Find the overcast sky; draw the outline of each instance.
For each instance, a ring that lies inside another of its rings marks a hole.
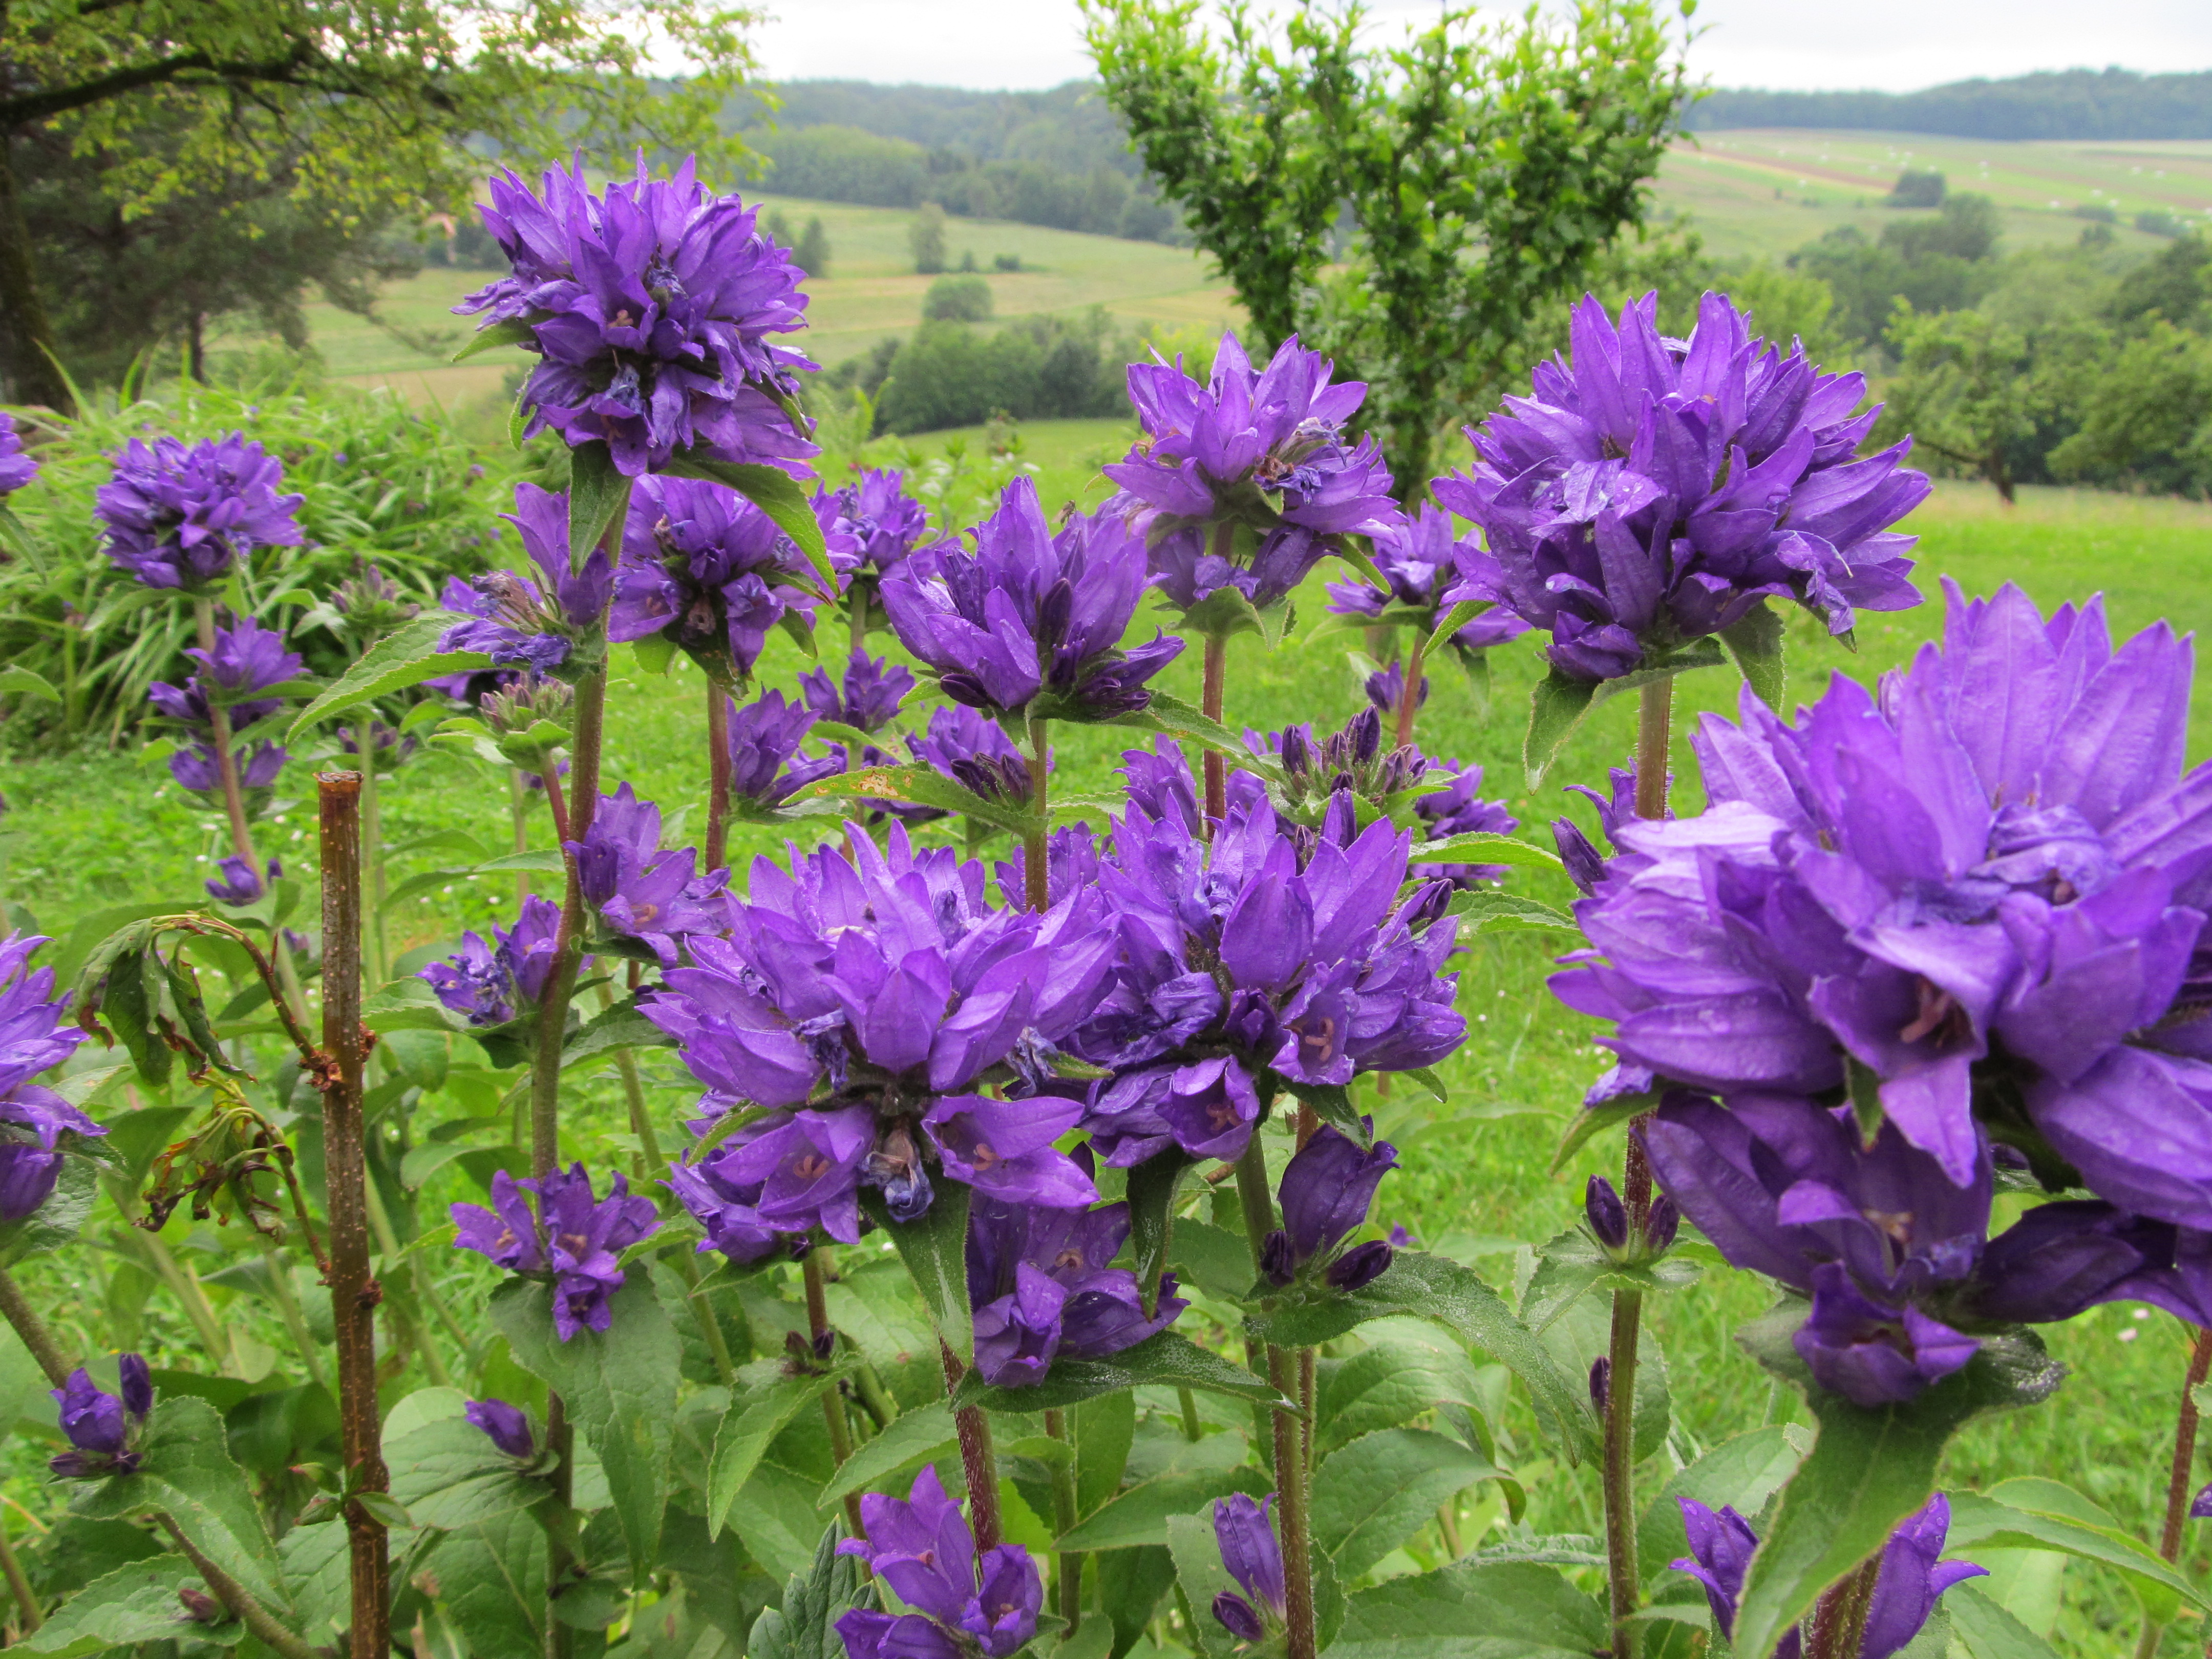
[[[1702,0],[1696,20],[1702,32],[1691,53],[1695,70],[1719,87],[1908,90],[1976,76],[2002,76],[2039,70],[2114,64],[2148,71],[2212,68],[2212,5],[2202,0]],[[764,67],[771,79],[844,78],[993,88],[1042,88],[1090,74],[1075,0],[765,0],[778,16],[759,35]],[[1389,27],[1436,15],[1435,0],[1376,0],[1370,9]]]

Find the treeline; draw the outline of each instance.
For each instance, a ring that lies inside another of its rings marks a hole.
[[[1074,318],[1038,315],[1012,319],[994,330],[975,325],[989,315],[988,288],[977,277],[950,276],[933,285],[925,304],[926,321],[909,336],[887,337],[870,351],[817,377],[816,385],[834,393],[855,386],[873,402],[874,433],[902,435],[981,423],[1001,413],[1018,420],[1106,416],[1126,413],[1126,365],[1140,353],[1140,343],[1116,330],[1102,307]]]
[[[2212,139],[2212,71],[2149,75],[2114,68],[2043,72],[2001,80],[1969,80],[1911,93],[1717,90],[1687,107],[1684,124],[1692,130],[1778,127],[1906,131],[2001,140],[2070,139]]]

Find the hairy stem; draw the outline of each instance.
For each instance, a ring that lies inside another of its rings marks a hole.
[[[549,1390],[546,1424],[547,1447],[556,1461],[550,1479],[554,1494],[550,1507],[556,1516],[568,1522],[565,1529],[548,1524],[546,1594],[542,1644],[544,1659],[568,1659],[573,1644],[568,1627],[558,1619],[554,1602],[561,1589],[566,1588],[579,1559],[572,1506],[574,1433],[559,1393]]]
[[[818,1244],[809,1250],[802,1263],[802,1278],[813,1352],[816,1358],[826,1360],[834,1352],[835,1334],[826,1307],[827,1249]],[[836,1467],[842,1468],[853,1454],[852,1435],[840,1387],[833,1382],[823,1390],[822,1401]],[[858,1492],[846,1494],[845,1508],[854,1538],[865,1537]]]
[[[1187,1441],[1195,1444],[1202,1437],[1202,1429],[1194,1391],[1187,1386],[1179,1386],[1177,1391],[1182,1431]]]
[[[969,1499],[969,1519],[978,1551],[988,1551],[1004,1541],[996,1463],[988,1419],[980,1407],[957,1407],[955,1420]],[[957,1389],[965,1370],[957,1354],[940,1338],[940,1353],[949,1397]]]
[[[46,1324],[25,1297],[11,1273],[0,1267],[0,1316],[4,1316],[48,1379],[57,1389],[66,1385],[72,1368],[66,1362]]]
[[[1288,1659],[1316,1659],[1317,1645],[1309,1521],[1309,1479],[1297,1417],[1277,1407],[1273,1422],[1281,1553],[1284,1558]],[[1296,1397],[1297,1362],[1291,1351],[1271,1345],[1267,1348],[1270,1378],[1279,1393]]]
[[[732,758],[728,735],[731,706],[726,689],[710,673],[707,681],[707,741],[708,750],[708,801],[703,845],[703,872],[726,866],[727,828],[731,805]]]
[[[45,1620],[37,1598],[6,1534],[4,1525],[0,1525],[0,1572],[4,1574],[10,1590],[20,1608],[21,1629],[26,1635],[37,1632]]]
[[[565,842],[580,842],[588,832],[596,809],[606,684],[604,662],[584,677],[576,691],[571,770],[572,805],[560,830],[564,844],[565,894],[553,965],[540,1004],[531,1090],[531,1158],[533,1176],[546,1176],[558,1165],[560,1085],[562,1040],[579,967],[585,921],[584,903],[575,856],[565,850]],[[558,811],[558,778],[550,773],[545,779],[548,797]]]
[[[1632,1621],[1639,1602],[1638,1559],[1634,1488],[1633,1417],[1635,1378],[1642,1305],[1640,1291],[1616,1291],[1613,1303],[1607,1390],[1603,1410],[1603,1484],[1610,1609],[1614,1630],[1613,1659],[1632,1659],[1638,1650],[1638,1627]]]
[[[1878,1553],[1822,1593],[1806,1624],[1805,1652],[1808,1659],[1856,1659],[1861,1646],[1881,1565]]]
[[[2170,1471],[2165,1519],[2158,1553],[2171,1564],[2179,1558],[2194,1483],[2192,1477],[2200,1414],[2194,1395],[2212,1371],[2212,1329],[2197,1330],[2185,1382],[2179,1402],[2176,1432]]]
[[[1201,685],[1201,713],[1218,722],[1222,718],[1224,699],[1227,638],[1209,633],[1205,641]],[[1226,817],[1226,779],[1224,757],[1209,748],[1203,757],[1204,814],[1207,821],[1200,831],[1210,837],[1214,825]]]
[[[1034,809],[1037,828],[1024,837],[1024,859],[1026,908],[1039,914],[1049,908],[1048,835],[1048,721],[1030,715],[1027,721]]]
[[[1070,1457],[1053,1462],[1051,1473],[1055,1533],[1064,1536],[1077,1524],[1079,1516],[1073,1455],[1073,1440],[1063,1411],[1048,1408],[1043,1414],[1045,1433],[1070,1449]],[[1072,1638],[1081,1623],[1081,1580],[1083,1557],[1079,1553],[1063,1552],[1057,1556],[1054,1577],[1059,1613],[1068,1626],[1061,1639]]]
[[[175,1545],[201,1576],[218,1601],[261,1641],[284,1659],[322,1659],[313,1648],[276,1620],[246,1588],[197,1549],[166,1512],[155,1516]],[[356,1643],[352,1650],[366,1653]]]
[[[1395,745],[1402,747],[1413,742],[1419,705],[1419,689],[1424,671],[1427,635],[1417,627],[1413,631],[1407,663],[1405,678],[1395,714]]]

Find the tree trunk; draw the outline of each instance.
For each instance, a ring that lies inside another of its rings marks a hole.
[[[189,317],[187,326],[188,374],[197,384],[206,385],[204,350],[204,316],[196,310]],[[364,751],[364,767],[373,764],[373,757],[365,747]]]
[[[1992,451],[1985,463],[1985,474],[1996,489],[2004,506],[2009,507],[2015,505],[2015,483],[2001,452]]]
[[[29,234],[15,190],[10,137],[0,133],[0,390],[11,402],[46,406],[65,416],[76,414],[74,399],[55,360],[55,337],[36,285]]]

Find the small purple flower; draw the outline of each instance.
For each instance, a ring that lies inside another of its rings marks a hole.
[[[40,469],[39,462],[26,453],[12,417],[4,412],[0,412],[0,499],[27,486],[37,477]]]
[[[1504,598],[1502,570],[1474,532],[1455,541],[1450,514],[1425,503],[1410,518],[1373,534],[1373,563],[1388,586],[1385,592],[1363,579],[1328,583],[1329,610],[1340,615],[1382,619],[1387,611],[1421,613],[1410,620],[1425,633],[1432,632],[1452,605],[1466,600],[1490,606],[1452,635],[1448,643],[1462,657],[1518,637],[1530,624],[1498,602]]]
[[[956,702],[933,709],[927,732],[909,737],[906,744],[915,761],[955,781],[986,800],[1016,805],[1028,804],[1036,795],[1030,760],[1007,737],[997,721],[971,708]],[[909,822],[925,821],[921,811],[901,814]],[[925,808],[931,817],[945,816],[939,811]],[[1048,748],[1047,768],[1052,765],[1052,751]]]
[[[96,511],[106,532],[106,550],[115,566],[148,586],[202,595],[213,590],[236,562],[260,546],[299,546],[304,536],[295,517],[304,496],[279,495],[283,466],[261,447],[234,432],[225,438],[187,445],[174,437],[158,437],[150,447],[135,438],[113,457],[114,473],[96,492]]]
[[[846,763],[842,750],[818,757],[802,755],[801,746],[817,716],[801,702],[787,700],[780,690],[770,690],[751,702],[736,708],[728,722],[728,741],[732,762],[730,787],[732,799],[765,811],[780,805],[806,785],[843,771]]]
[[[1283,1558],[1270,1518],[1274,1496],[1259,1501],[1240,1492],[1214,1502],[1214,1525],[1223,1564],[1243,1593],[1223,1591],[1212,1604],[1215,1618],[1242,1641],[1259,1641],[1269,1626],[1280,1628],[1285,1614],[1286,1593]]]
[[[147,1362],[137,1353],[125,1353],[118,1358],[119,1397],[98,1389],[82,1367],[72,1372],[64,1387],[50,1391],[59,1409],[60,1427],[73,1449],[51,1460],[52,1473],[69,1479],[132,1472],[141,1459],[134,1445],[153,1405],[153,1388]]]
[[[1295,337],[1285,340],[1265,370],[1256,373],[1234,334],[1224,334],[1206,385],[1200,386],[1177,364],[1137,364],[1128,368],[1128,391],[1146,434],[1125,460],[1103,470],[1121,489],[1108,509],[1127,516],[1149,548],[1152,568],[1169,600],[1188,611],[1224,588],[1235,587],[1256,607],[1264,608],[1289,595],[1320,558],[1339,548],[1345,535],[1374,535],[1391,528],[1401,517],[1374,438],[1347,443],[1342,428],[1365,398],[1362,383],[1328,384],[1332,366],[1318,353],[1301,349]]]
[[[655,804],[639,800],[626,782],[611,795],[602,795],[584,841],[563,842],[564,849],[575,860],[582,896],[597,915],[603,933],[650,945],[664,968],[679,960],[679,940],[693,933],[721,932],[725,926],[726,869],[695,875],[696,854],[693,848],[668,849],[659,847],[660,814]]]
[[[1364,682],[1364,695],[1374,709],[1395,715],[1405,696],[1405,670],[1401,659],[1395,656],[1379,671],[1366,677]],[[1430,677],[1424,673],[1416,693],[1416,708],[1425,707],[1431,692]]]
[[[586,1329],[605,1333],[611,1323],[611,1295],[626,1281],[617,1260],[621,1252],[653,1233],[660,1224],[651,1200],[629,1194],[626,1178],[617,1172],[606,1199],[595,1198],[592,1178],[580,1163],[544,1176],[516,1182],[501,1170],[493,1176],[491,1208],[456,1203],[450,1212],[457,1228],[456,1247],[483,1255],[496,1265],[525,1276],[550,1279],[554,1287],[553,1312],[556,1334],[564,1342]],[[538,1213],[533,1215],[524,1192],[536,1195]]]
[[[494,666],[549,674],[568,665],[578,645],[600,626],[608,611],[616,581],[614,564],[604,544],[591,549],[580,570],[572,568],[568,539],[568,497],[525,482],[515,486],[515,513],[503,515],[514,526],[543,581],[500,569],[465,582],[450,579],[441,601],[446,610],[473,618],[447,629],[437,644],[441,652],[477,651],[489,657]]]
[[[241,732],[281,707],[281,699],[259,696],[302,676],[304,659],[287,648],[282,633],[264,628],[249,617],[227,629],[216,629],[213,648],[189,647],[184,653],[200,665],[182,688],[155,681],[149,689],[149,697],[160,713],[204,737],[212,734],[212,707],[224,706],[234,733]]]
[[[608,639],[619,643],[664,633],[722,685],[748,680],[772,629],[790,615],[811,623],[812,601],[799,586],[813,582],[811,569],[789,539],[759,507],[724,485],[681,477],[646,477],[635,486],[626,525],[608,625]]]
[[[889,725],[915,684],[914,675],[902,667],[890,665],[886,658],[870,658],[864,650],[854,650],[845,670],[842,687],[833,680],[827,666],[800,675],[803,700],[817,719],[848,726],[864,732],[875,733]]]
[[[817,493],[814,504],[827,536],[847,545],[856,578],[879,576],[900,564],[927,532],[927,514],[921,504],[903,491],[904,474],[896,471],[870,470],[834,492]]]
[[[987,1382],[1000,1387],[1024,1387],[1042,1382],[1054,1357],[1097,1358],[1118,1352],[1167,1328],[1189,1304],[1175,1297],[1174,1275],[1163,1275],[1156,1311],[1147,1317],[1134,1273],[1110,1265],[1127,1239],[1130,1224],[1126,1203],[1084,1209],[1004,1204],[980,1191],[971,1200],[966,1257],[976,1335],[976,1366]]]
[[[871,1492],[860,1498],[865,1538],[842,1541],[838,1553],[860,1556],[915,1613],[896,1616],[855,1607],[835,1622],[851,1659],[950,1659],[980,1650],[989,1659],[1006,1659],[1033,1638],[1042,1602],[1042,1582],[1035,1564],[1020,1546],[1002,1545],[984,1554],[979,1563],[969,1526],[929,1465],[917,1476],[907,1501]]]
[[[1413,811],[1426,824],[1426,839],[1433,842],[1463,834],[1509,834],[1520,825],[1504,802],[1485,799],[1480,793],[1485,771],[1480,764],[1463,766],[1454,757],[1431,763],[1431,779],[1440,774],[1449,781],[1446,788],[1421,796],[1413,802]],[[1456,889],[1504,879],[1508,866],[1492,864],[1452,865],[1425,863],[1419,866],[1424,876],[1449,881]]]
[[[1319,1272],[1332,1287],[1349,1291],[1380,1276],[1393,1257],[1389,1243],[1369,1243],[1339,1255],[1343,1241],[1364,1224],[1382,1176],[1396,1165],[1395,1148],[1383,1141],[1364,1149],[1332,1126],[1325,1124],[1287,1164],[1278,1189],[1284,1225],[1263,1241],[1262,1269],[1271,1284],[1287,1286],[1303,1273]]]
[[[972,554],[949,542],[908,554],[882,581],[881,597],[901,642],[934,672],[945,694],[958,702],[994,713],[1018,714],[1042,695],[1087,716],[1140,711],[1150,700],[1143,684],[1181,652],[1182,641],[1162,637],[1126,653],[1120,644],[1147,583],[1143,546],[1117,516],[1077,516],[1055,535],[1046,521],[1032,481],[1023,476],[1006,489],[998,512],[975,529]]]
[[[513,929],[493,928],[495,944],[489,945],[473,931],[463,933],[461,949],[452,957],[430,964],[419,974],[446,1006],[465,1016],[473,1027],[495,1027],[507,1024],[533,1012],[554,962],[561,915],[560,907],[540,895],[527,896]]]
[[[63,1165],[64,1154],[20,1142],[0,1142],[0,1224],[24,1221],[41,1209],[55,1187]]]
[[[222,878],[207,881],[204,884],[209,896],[226,904],[243,906],[256,902],[269,890],[262,875],[245,859],[234,856],[222,860],[218,866]],[[267,881],[273,881],[283,874],[280,860],[271,858],[267,864]]]
[[[484,1432],[501,1452],[513,1458],[526,1460],[535,1455],[534,1440],[527,1416],[520,1407],[496,1399],[467,1401],[464,1414],[466,1420]]]
[[[665,468],[679,450],[704,459],[777,465],[789,471],[814,453],[781,401],[797,390],[796,371],[816,366],[766,337],[801,328],[806,300],[788,254],[756,230],[756,214],[734,196],[717,197],[696,182],[689,158],[668,180],[647,178],[641,153],[636,179],[592,194],[580,158],[569,172],[548,171],[539,196],[508,170],[493,177],[483,223],[513,262],[513,272],[470,295],[455,311],[483,316],[483,326],[518,319],[527,324],[539,362],[524,387],[529,434],[552,428],[571,447],[604,440],[619,471],[629,477]]]
[[[173,753],[168,763],[172,777],[185,789],[207,800],[218,797],[221,785],[215,750],[208,744],[194,742]],[[236,757],[240,786],[248,790],[270,787],[289,758],[289,751],[273,742],[260,742]]]
[[[44,1150],[52,1151],[63,1130],[95,1137],[106,1132],[59,1095],[30,1080],[66,1060],[88,1033],[61,1023],[68,996],[53,997],[54,971],[51,965],[29,969],[29,957],[47,938],[12,933],[0,939],[0,1120],[32,1128]]]
[[[1263,735],[1247,729],[1245,744],[1255,755],[1274,754],[1280,761],[1283,776],[1278,806],[1285,826],[1299,825],[1309,830],[1326,830],[1342,846],[1357,813],[1353,797],[1375,809],[1365,816],[1393,816],[1428,782],[1429,762],[1413,745],[1384,748],[1382,714],[1372,706],[1352,716],[1340,731],[1317,738],[1310,722]]]

